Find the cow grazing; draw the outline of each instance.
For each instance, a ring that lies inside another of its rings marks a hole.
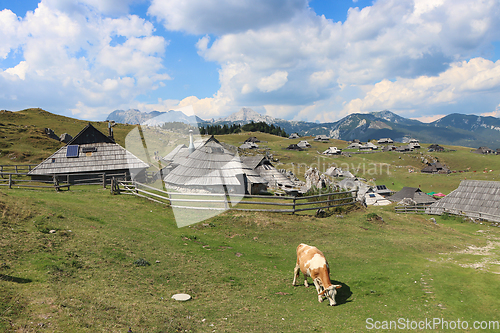
[[[336,305],[335,296],[341,285],[335,285],[331,284],[329,276],[330,272],[328,263],[322,252],[315,247],[304,244],[300,244],[297,248],[297,262],[294,271],[293,285],[296,286],[296,281],[299,275],[299,270],[304,274],[304,285],[308,288],[307,276],[311,277],[318,293],[318,301],[322,303],[324,295],[329,301],[331,306]]]

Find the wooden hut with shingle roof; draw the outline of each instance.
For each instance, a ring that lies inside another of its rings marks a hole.
[[[256,155],[254,156],[245,156],[241,158],[243,163],[255,171],[263,178],[268,182],[268,187],[281,188],[291,188],[296,185],[287,177],[282,173],[276,169],[268,158],[263,155]]]
[[[493,152],[490,148],[483,146],[482,146],[477,149],[478,150],[472,151],[472,153],[481,154],[492,154]]]
[[[429,205],[437,201],[432,197],[421,191],[420,188],[408,187],[403,187],[400,191],[389,197],[386,197],[390,200],[394,202],[398,202],[406,198],[410,198],[414,200],[418,205]]]
[[[32,179],[39,180],[48,180],[53,178],[53,176],[67,175],[66,179],[71,182],[83,179],[94,178],[96,174],[125,174],[130,179],[131,173],[137,178],[142,180],[149,165],[138,158],[124,148],[117,144],[111,136],[106,136],[89,123],[82,131],[63,147],[41,163],[28,173]]]
[[[421,173],[444,174],[448,174],[452,172],[444,165],[438,162],[435,163],[428,163],[428,165],[421,170]]]
[[[448,213],[460,215],[465,215],[472,218],[480,218],[491,221],[500,222],[500,181],[463,180],[460,184],[459,187],[443,198],[433,204],[426,209],[426,213],[440,215],[444,213]]]
[[[214,193],[242,193],[256,194],[267,189],[267,181],[260,177],[258,173],[241,162],[240,158],[224,148],[212,135],[208,140],[191,152],[181,158],[174,157],[173,160],[178,164],[169,174],[164,177],[165,185],[168,187],[184,190],[202,190]],[[180,152],[186,152],[181,149]]]

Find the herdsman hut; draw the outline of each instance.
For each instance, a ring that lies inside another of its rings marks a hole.
[[[457,189],[453,191],[445,197],[434,203],[426,209],[426,214],[435,214],[439,215],[444,213],[448,213],[467,216],[473,218],[480,218],[491,221],[500,222],[500,181],[463,180]]]
[[[241,162],[240,158],[224,148],[213,136],[212,136],[197,148],[192,141],[187,149],[180,149],[179,152],[183,155],[181,158],[171,157],[177,164],[164,178],[165,186],[171,188],[187,192],[195,190],[207,191],[213,193],[220,193],[257,194],[267,189],[267,181],[262,178],[252,169]]]
[[[268,182],[269,187],[285,189],[290,189],[295,186],[294,182],[293,182],[282,173],[275,168],[266,156],[262,155],[257,155],[253,156],[245,156],[241,158],[244,164],[251,168],[255,171],[263,178]]]
[[[110,135],[106,136],[89,123],[86,127],[69,142],[29,172],[32,179],[39,180],[51,180],[55,175],[60,180],[72,183],[101,176],[105,173],[108,176],[117,175],[129,179],[133,175],[136,180],[143,181],[145,177],[145,172],[149,165],[138,158],[115,142],[110,128]]]
[[[398,202],[406,198],[410,198],[410,199],[414,200],[417,205],[429,205],[435,202],[436,200],[420,190],[420,188],[408,187],[403,187],[400,191],[387,198],[394,202]]]

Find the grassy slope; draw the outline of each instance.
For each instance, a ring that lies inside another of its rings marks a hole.
[[[341,156],[324,156],[320,154],[330,146],[335,146],[343,150],[348,146],[347,142],[339,140],[332,140],[326,143],[313,141],[313,137],[309,137],[291,140],[262,133],[243,133],[230,135],[218,136],[219,140],[238,146],[250,136],[255,136],[262,141],[267,141],[259,144],[262,153],[268,147],[274,156],[282,163],[276,163],[275,167],[291,170],[302,179],[306,169],[312,166],[323,172],[333,165],[347,169],[357,176],[362,177],[368,180],[372,179],[377,184],[385,184],[390,188],[397,191],[405,186],[420,187],[426,192],[442,192],[446,194],[457,188],[461,181],[465,179],[492,180],[500,180],[500,156],[494,155],[485,156],[471,153],[471,148],[444,145],[446,149],[455,151],[429,153],[425,148],[411,153],[384,152],[369,154],[351,154],[351,157]],[[470,167],[470,172],[448,174],[450,175],[435,175],[423,174],[419,172],[425,165],[422,160],[422,156],[432,161],[431,157],[447,165],[454,170],[466,170]],[[292,151],[283,149],[304,139],[308,141],[313,147],[303,151]],[[409,169],[416,171],[410,174]],[[422,144],[423,148],[429,144]],[[489,170],[485,174],[483,170]]]
[[[395,215],[390,207],[354,211],[339,219],[336,214],[324,219],[305,216],[230,212],[190,228],[176,228],[172,210],[126,195],[112,196],[103,189],[79,187],[66,192],[0,189],[0,330],[93,332],[100,331],[125,331],[131,326],[133,332],[212,331],[282,331],[286,332],[364,330],[366,317],[378,320],[397,320],[400,316],[414,320],[437,317],[453,320],[492,320],[499,306],[498,289],[498,265],[487,264],[485,269],[463,268],[459,264],[479,263],[484,257],[456,253],[469,245],[486,246],[488,237],[498,238],[498,229],[439,218],[436,226],[424,216]],[[418,168],[422,166],[419,153],[406,154],[384,153],[357,155],[350,157],[325,157],[318,154],[329,146],[346,147],[347,142],[335,140],[329,143],[318,143],[307,137],[313,148],[300,152],[283,150],[290,144],[299,142],[261,133],[246,133],[217,137],[222,141],[239,146],[250,135],[256,135],[280,162],[275,166],[293,171],[302,176],[306,166],[314,165],[323,171],[333,163],[346,163],[360,175],[393,188],[422,185],[422,189],[446,192],[455,188],[464,177],[491,180],[498,177],[498,156],[481,156],[470,154],[468,148],[456,148],[458,152],[432,153],[453,168],[477,170],[494,169],[491,173],[474,173],[431,176],[408,172],[408,166]],[[11,142],[10,149],[19,153],[29,138],[22,129],[34,127],[40,147],[33,146],[34,160],[46,159],[59,145],[40,135],[44,127],[51,127],[58,134],[65,132],[75,136],[87,123],[34,109],[14,113],[2,114],[0,130],[13,130],[0,143]],[[332,278],[345,284],[339,297],[343,304],[334,308],[318,303],[312,288],[291,287],[296,245],[302,242],[318,245],[328,257],[332,268]],[[194,300],[186,303],[176,303],[169,298],[177,292],[187,292],[194,296]],[[117,141],[123,146],[126,134],[134,127],[120,125],[114,130]],[[387,172],[371,174],[373,165],[391,164]],[[368,221],[366,215],[375,211],[385,222]],[[153,265],[136,268],[134,261],[143,257]],[[1,155],[1,163],[20,163]],[[105,132],[105,123],[92,123]],[[498,260],[498,248],[490,256]],[[52,229],[58,230],[54,235],[47,232]]]
[[[171,332],[175,331],[210,332],[214,329],[224,332],[277,331],[289,332],[363,330],[368,317],[380,320],[443,318],[450,320],[493,320],[500,305],[498,276],[488,271],[500,270],[492,264],[484,270],[460,267],[459,263],[480,262],[484,257],[455,253],[469,245],[486,246],[488,236],[498,238],[500,229],[438,218],[438,226],[421,216],[397,216],[390,208],[353,211],[340,219],[335,215],[322,219],[306,216],[244,213],[230,212],[189,228],[176,228],[171,209],[126,195],[111,196],[108,191],[89,187],[58,193],[49,191],[1,190],[0,201],[3,212],[0,243],[1,280],[0,285],[0,330],[97,332],[102,331],[124,332],[131,326],[133,332]],[[313,287],[291,286],[296,246],[302,242],[318,246],[328,256],[332,269],[331,278],[344,284],[338,297],[341,304],[334,308],[317,302]],[[191,294],[195,299],[185,303],[176,303],[169,298],[180,291]],[[136,267],[133,261],[144,257],[152,266]],[[366,215],[371,212],[380,215],[385,221],[368,221]],[[50,229],[58,230],[55,234],[47,233]]]
[[[50,128],[59,136],[65,132],[75,137],[89,122],[66,117],[53,114],[43,110],[34,108],[15,112],[5,111],[0,111],[0,164],[38,164],[53,153],[64,144],[50,138],[44,134],[44,128]],[[128,133],[135,126],[129,125],[117,124],[114,128],[114,136],[116,141],[123,146],[125,145],[125,138]],[[95,127],[104,133],[108,131],[106,122],[90,122]]]
[[[341,156],[329,157],[318,154],[333,145],[344,150],[348,145],[347,141],[333,140],[326,143],[316,142],[310,137],[291,140],[264,133],[247,132],[238,134],[217,136],[218,140],[237,146],[244,142],[249,136],[255,136],[262,141],[260,153],[269,151],[280,161],[274,166],[292,171],[302,179],[305,171],[310,167],[316,167],[323,172],[332,165],[348,169],[356,175],[371,180],[378,184],[384,184],[396,191],[405,186],[421,187],[426,193],[430,191],[448,193],[455,189],[463,179],[500,180],[500,157],[495,155],[485,156],[470,153],[471,149],[466,147],[444,146],[456,152],[428,153],[425,148],[418,152],[403,154],[392,152],[369,154],[353,154],[349,157]],[[52,154],[61,144],[43,135],[44,127],[51,127],[58,135],[66,132],[74,136],[79,133],[88,122],[52,114],[40,109],[30,109],[16,112],[1,112],[0,117],[0,164],[37,164]],[[176,133],[161,134],[153,130],[143,131],[150,151],[160,151],[160,155],[164,155],[180,142],[187,143],[187,139]],[[438,159],[454,170],[466,170],[470,167],[470,172],[445,175],[427,175],[417,172],[426,165],[423,165],[421,157],[430,157]],[[126,147],[125,138],[136,126],[118,124],[114,129],[116,142]],[[309,140],[313,148],[298,152],[284,149],[290,145],[303,139]],[[106,122],[92,122],[93,125],[103,132],[107,131]],[[133,151],[138,157],[143,157],[139,152],[142,148],[139,140],[135,140],[139,145],[138,149]],[[418,171],[414,173],[408,173],[409,168]],[[482,173],[485,169],[492,172]]]

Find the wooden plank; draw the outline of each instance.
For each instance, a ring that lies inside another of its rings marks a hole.
[[[265,202],[260,202],[244,201],[240,201],[236,204],[249,204],[264,205],[268,205],[285,206],[294,206],[294,204],[292,203],[283,203]]]
[[[199,207],[181,206],[172,205],[169,207],[176,208],[194,209],[201,210],[220,210],[224,211],[228,209],[224,208],[220,208],[210,207]]]
[[[145,198],[147,199],[158,203],[167,205],[167,203],[163,202],[160,201],[143,195],[142,194],[134,193],[124,193],[127,194],[132,194],[136,196]]]
[[[320,197],[332,195],[337,195],[351,193],[358,192],[355,190],[350,190],[352,191],[338,192],[334,192],[325,194],[315,195],[311,196],[297,197],[298,200],[307,199],[317,198]]]
[[[215,203],[224,203],[227,201],[223,200],[208,200],[190,199],[169,199],[170,201],[175,202],[198,202]]]
[[[318,201],[313,201],[302,203],[296,203],[297,206],[308,205],[324,203],[334,202],[338,201],[347,200],[352,200],[353,197],[349,197],[351,198],[340,198],[328,200]]]
[[[307,208],[295,209],[295,212],[305,211],[309,210],[313,210],[324,209],[338,207],[347,205],[351,205],[355,203],[355,201],[353,201],[353,202],[341,204],[333,205],[329,206],[317,207]]]
[[[165,200],[170,201],[170,199],[166,197],[161,196],[150,192],[139,189],[136,189],[137,192],[138,190],[138,192],[153,196],[157,198]]]
[[[262,212],[266,212],[285,213],[292,213],[295,211],[292,209],[253,209],[249,208],[245,209],[246,208],[231,208],[231,210],[240,211],[245,211]]]

